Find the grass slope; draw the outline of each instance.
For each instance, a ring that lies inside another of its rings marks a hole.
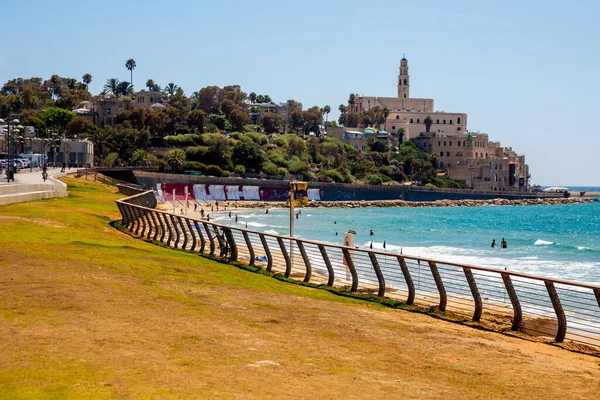
[[[135,239],[108,226],[111,220],[120,219],[114,201],[118,196],[112,188],[80,180],[66,179],[71,195],[67,198],[0,206],[0,398],[355,398],[386,396],[409,398],[590,398],[600,392],[598,359],[537,343],[529,342],[438,320],[425,315],[389,309],[378,304],[335,295],[325,291],[285,283],[180,251],[171,250]]]

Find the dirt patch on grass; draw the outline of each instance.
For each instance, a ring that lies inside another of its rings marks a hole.
[[[19,222],[35,224],[56,228],[64,228],[68,227],[68,224],[62,223],[58,221],[52,219],[36,218],[28,218],[16,216],[0,215],[0,223],[5,222]]]

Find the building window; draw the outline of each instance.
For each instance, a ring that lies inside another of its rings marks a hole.
[[[413,123],[413,119],[410,119],[410,123]]]
[[[461,123],[461,119],[459,116],[457,119],[457,124],[460,124]]]
[[[457,129],[459,132],[461,129],[460,125]]]
[[[467,145],[465,143],[467,142],[463,141],[463,146]]]
[[[392,126],[392,130],[395,130],[397,128],[394,126]]]
[[[459,148],[461,146],[461,142],[459,141],[457,143]]]
[[[462,157],[462,152],[458,151],[460,152],[457,152],[456,156],[461,157]]]
[[[407,85],[407,79],[404,79],[404,85]]]
[[[447,156],[449,157],[450,156],[450,152],[447,152]]]
[[[417,123],[420,123],[420,119],[417,119]]]
[[[452,146],[452,142],[450,140],[449,144],[450,148]]]
[[[444,148],[446,145],[446,141],[444,141]]]
[[[443,120],[443,124],[446,124],[446,120]]]
[[[439,124],[440,123],[438,118],[436,121],[436,124]]]
[[[404,98],[407,98],[407,96],[408,95],[404,94]]]
[[[396,115],[396,119],[398,120],[399,119],[399,115]]]
[[[441,147],[441,141],[438,141],[438,147]]]

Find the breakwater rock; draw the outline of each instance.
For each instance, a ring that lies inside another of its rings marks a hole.
[[[323,202],[313,201],[309,202],[307,207],[320,208],[335,208],[394,207],[402,208],[415,207],[463,207],[486,206],[517,206],[540,205],[552,205],[582,203],[587,203],[596,201],[595,199],[585,198],[540,198],[536,199],[520,199],[514,200],[500,199],[478,200],[440,200],[432,202],[412,202],[401,200],[348,201],[335,201]],[[280,208],[285,207],[285,202],[279,202],[245,201],[227,201],[219,202],[219,204],[225,205],[227,209],[234,208]]]

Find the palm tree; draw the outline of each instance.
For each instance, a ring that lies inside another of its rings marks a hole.
[[[350,106],[351,109],[354,104],[355,104],[356,96],[356,95],[352,93],[353,94],[350,94],[348,102]]]
[[[272,100],[270,96],[268,95],[264,95],[264,102],[267,103],[272,103]]]
[[[325,105],[323,108],[323,112],[326,116],[326,119],[325,128],[327,128],[328,116],[331,111],[331,107],[329,105]]]
[[[430,116],[428,116],[424,119],[424,123],[426,128],[426,132],[430,132],[430,129],[433,121],[432,120]]]
[[[171,172],[175,173],[181,171],[183,167],[183,164],[185,160],[186,154],[183,150],[179,149],[174,149],[169,151],[165,154],[165,158]]]
[[[178,87],[177,85],[171,82],[167,86],[166,85],[164,90],[171,96],[177,91]]]
[[[118,96],[133,96],[133,87],[130,83],[125,81],[120,81],[117,87],[118,92]]]
[[[255,92],[251,92],[249,95],[249,100],[252,102],[250,103],[255,103],[257,98],[257,94]]]
[[[400,143],[402,143],[404,138],[405,130],[404,128],[400,128],[398,131],[399,144]]]
[[[348,107],[346,105],[342,104],[340,104],[338,108],[339,112],[343,114],[347,112],[348,111]]]
[[[137,68],[136,67],[136,63],[134,59],[128,59],[125,65],[126,67],[130,72],[130,81],[132,87],[133,85],[133,80],[132,75],[133,69]]]
[[[148,79],[146,82],[145,86],[147,87],[149,91],[152,91],[155,85],[155,81],[154,83],[153,79]]]
[[[104,86],[104,88],[107,92],[112,93],[115,97],[119,97],[119,87],[120,81],[116,78],[108,78]]]
[[[85,83],[87,91],[88,87],[92,80],[92,75],[88,73],[87,73],[83,75],[82,78],[83,83]]]

